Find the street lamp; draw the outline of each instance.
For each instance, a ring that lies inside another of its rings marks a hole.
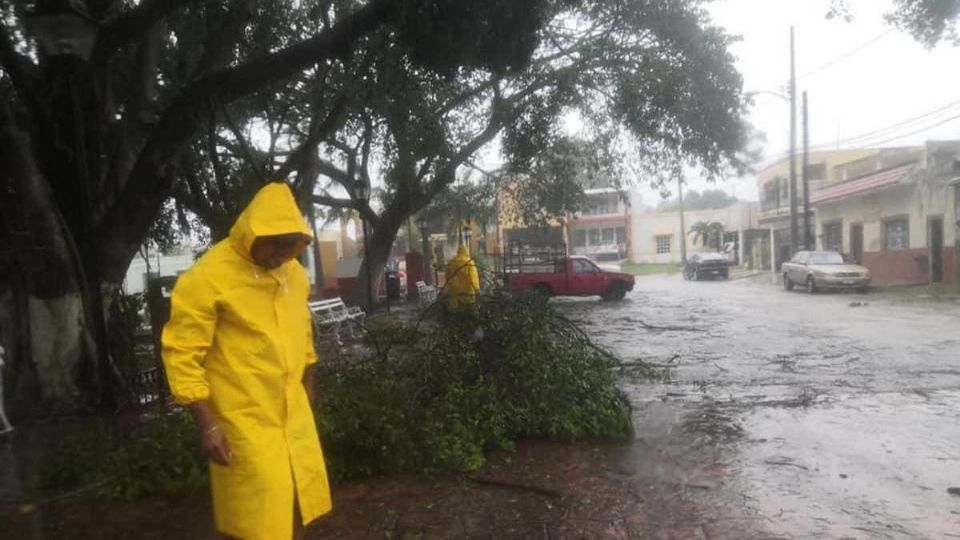
[[[472,258],[472,246],[471,242],[472,234],[472,229],[468,226],[463,232],[464,239],[468,248],[468,253]]]
[[[369,253],[369,239],[368,224],[365,213],[361,211],[361,217],[363,236],[364,263],[366,274],[366,293],[368,310],[372,311],[374,306],[373,302],[371,264]],[[358,182],[354,189],[354,196],[357,201],[362,203],[362,207],[368,206],[370,194],[370,186],[363,182]]]
[[[430,278],[429,263],[431,256],[428,252],[428,232],[427,230],[429,223],[428,219],[424,216],[420,216],[417,220],[417,225],[421,233],[422,247],[422,253],[423,257],[422,264],[423,281],[428,284],[433,284]]]
[[[115,398],[109,394],[113,381],[113,374],[109,367],[108,344],[95,231],[96,203],[92,189],[95,184],[99,171],[94,161],[88,159],[88,154],[92,154],[87,144],[87,109],[83,102],[93,94],[86,67],[98,34],[98,24],[86,10],[82,2],[63,2],[37,1],[34,8],[27,12],[25,19],[28,27],[39,43],[43,67],[51,81],[49,95],[39,97],[51,106],[51,117],[54,121],[63,167],[77,174],[70,184],[71,191],[63,193],[61,206],[67,220],[75,229],[75,238],[82,271],[85,275],[89,301],[86,314],[91,324],[95,342],[102,396],[107,404]]]

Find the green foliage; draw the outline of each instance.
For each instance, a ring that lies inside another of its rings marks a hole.
[[[726,208],[738,202],[737,198],[728,194],[722,190],[718,189],[708,190],[701,192],[694,190],[684,193],[683,209],[689,211]],[[679,199],[671,199],[660,202],[657,206],[657,212],[677,212],[680,208]]]
[[[721,247],[723,235],[726,227],[720,222],[711,222],[699,221],[690,226],[688,234],[693,236],[693,241],[695,244],[698,240],[702,240],[704,246],[710,246],[718,249]]]
[[[629,436],[632,429],[627,399],[617,387],[613,368],[619,364],[613,356],[593,345],[587,337],[540,298],[495,292],[482,298],[472,313],[442,315],[440,320],[426,320],[419,328],[383,323],[371,328],[368,340],[374,352],[363,362],[349,366],[326,365],[319,374],[321,403],[316,415],[331,474],[339,479],[400,472],[422,474],[475,469],[482,464],[487,450],[511,447],[518,438],[580,439]]]
[[[941,40],[951,41],[955,44],[960,43],[960,35],[957,31],[957,22],[960,15],[960,0],[894,0],[895,10],[886,16],[887,21],[908,32],[916,39],[929,47],[936,45]]]
[[[185,413],[161,416],[151,420],[127,434],[120,434],[102,424],[81,435],[67,438],[53,451],[44,457],[40,478],[40,488],[50,493],[61,493],[79,489],[88,489],[101,498],[130,500],[151,495],[168,495],[202,491],[207,486],[207,465],[198,452],[199,445],[192,419]]]
[[[680,265],[668,263],[626,263],[621,266],[621,271],[635,275],[640,276],[664,274],[673,274],[678,273],[683,269]]]

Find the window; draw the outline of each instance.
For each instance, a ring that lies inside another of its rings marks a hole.
[[[600,229],[590,229],[588,238],[589,240],[589,245],[594,246],[600,245],[601,233]]]
[[[831,251],[842,252],[842,222],[825,224],[823,228],[823,246],[824,250]]]
[[[575,247],[586,247],[587,243],[587,231],[582,229],[574,230],[573,237],[573,242]]]
[[[574,273],[595,273],[598,271],[596,267],[588,261],[580,259],[575,259],[572,261],[573,265],[573,269]]]
[[[655,237],[656,243],[656,249],[657,254],[667,254],[671,252],[671,235],[658,235]]]
[[[808,260],[809,253],[805,251],[802,251],[795,254],[791,260],[792,263],[802,264],[806,264]]]
[[[956,225],[960,228],[960,184],[955,184],[953,190],[954,188],[954,217]]]
[[[605,245],[610,245],[614,243],[615,237],[615,229],[611,228],[604,228],[602,231],[602,243]]]
[[[884,245],[886,250],[900,250],[909,248],[909,240],[908,223],[907,219],[900,218],[884,222]]]
[[[589,215],[602,215],[618,213],[618,195],[613,194],[611,195],[607,195],[592,197],[588,202],[584,214]]]
[[[811,164],[807,165],[806,170],[808,180],[826,180],[826,167],[825,163],[820,163],[818,164]]]
[[[616,228],[615,235],[616,244],[621,245],[625,244],[625,227],[621,226]]]

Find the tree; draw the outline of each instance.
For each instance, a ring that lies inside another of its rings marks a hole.
[[[960,0],[894,0],[894,10],[885,15],[885,21],[909,33],[917,40],[929,47],[934,46],[942,40],[949,40],[955,44],[960,43],[960,35],[957,31],[957,24],[960,17]],[[847,20],[851,20],[853,16],[847,0],[833,0],[827,17],[841,17]]]
[[[741,81],[726,47],[731,38],[708,25],[698,2],[647,3],[630,0],[560,3],[544,13],[537,48],[521,70],[462,69],[435,75],[424,72],[390,35],[381,35],[380,57],[372,57],[367,75],[358,76],[342,131],[318,143],[319,192],[312,198],[316,204],[355,208],[372,226],[369,264],[376,282],[400,226],[451,186],[476,152],[500,137],[511,177],[527,180],[544,191],[558,186],[537,173],[548,169],[543,153],[562,144],[561,118],[574,110],[580,114],[595,140],[611,152],[628,147],[650,170],[677,169],[689,162],[700,164],[710,175],[719,175],[727,163],[736,163],[743,141]],[[354,196],[356,185],[380,182],[384,196],[373,205]],[[358,291],[365,290],[365,271],[360,271]]]
[[[0,0],[0,188],[0,253],[0,314],[2,338],[12,351],[7,380],[12,414],[18,417],[114,406],[118,373],[109,356],[103,316],[111,291],[118,289],[128,265],[171,195],[179,208],[192,192],[194,210],[211,228],[213,238],[221,237],[249,191],[269,177],[270,162],[241,136],[247,126],[231,120],[231,105],[257,106],[279,116],[303,88],[303,80],[335,81],[323,89],[343,89],[354,65],[354,54],[373,34],[390,35],[407,58],[428,70],[511,69],[533,50],[540,11],[548,0],[467,2],[450,0],[288,1],[283,2],[158,0],[38,0],[32,3]],[[342,100],[329,99],[330,92],[316,92],[312,101],[316,120],[303,140],[294,139],[282,172],[299,174],[299,191],[310,189],[312,142],[341,125]],[[49,50],[35,32],[45,15],[68,13],[96,33],[89,57],[62,40]],[[246,158],[249,175],[230,179],[215,156],[223,146]],[[211,182],[201,184],[203,170],[214,170]],[[449,38],[440,48],[435,40]]]
[[[690,226],[688,234],[693,235],[693,241],[695,244],[698,240],[702,240],[704,247],[714,244],[714,247],[719,251],[722,247],[722,240],[725,230],[725,226],[719,222],[711,222],[699,221]]]
[[[693,189],[684,195],[684,209],[690,211],[700,210],[719,209],[726,208],[738,202],[737,198],[728,194],[722,190],[716,189],[712,190],[705,190],[701,193]],[[679,210],[679,200],[672,199],[658,203],[657,212],[675,212]]]

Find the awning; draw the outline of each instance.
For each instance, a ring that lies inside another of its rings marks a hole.
[[[900,183],[914,170],[916,163],[913,162],[835,184],[828,185],[818,190],[811,192],[810,197],[811,204],[823,203],[861,194]]]

